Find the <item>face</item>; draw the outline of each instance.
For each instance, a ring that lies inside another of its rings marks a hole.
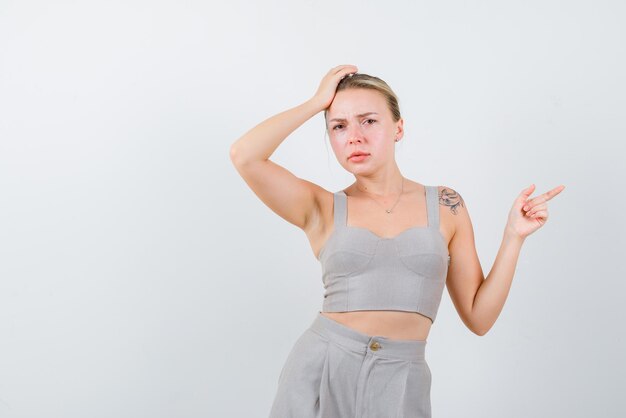
[[[394,122],[384,96],[375,90],[365,89],[346,89],[337,93],[327,112],[327,127],[331,145],[340,164],[348,171],[354,173],[366,173],[395,162],[395,140],[401,138],[403,134],[403,121]],[[354,151],[364,152],[366,156],[349,158]]]

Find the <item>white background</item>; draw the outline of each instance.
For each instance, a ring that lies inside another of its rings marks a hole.
[[[229,145],[263,119],[309,99],[330,67],[347,63],[387,81],[399,96],[407,134],[397,145],[397,160],[403,175],[422,184],[451,186],[463,196],[473,222],[478,252],[485,275],[491,270],[510,206],[522,189],[535,182],[538,194],[564,183],[566,189],[549,203],[550,220],[524,243],[509,297],[496,325],[481,338],[464,327],[446,291],[428,340],[427,359],[433,374],[432,405],[434,418],[619,417],[626,407],[625,350],[624,179],[626,87],[625,32],[626,8],[621,1],[303,1],[5,1],[0,2],[0,417],[118,417],[263,417],[268,415],[280,370],[292,345],[322,307],[321,268],[303,232],[269,210],[239,177],[229,158]],[[271,158],[297,175],[334,192],[355,179],[336,162],[319,113],[284,141]]]

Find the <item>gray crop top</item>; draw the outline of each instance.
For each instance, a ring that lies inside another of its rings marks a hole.
[[[366,228],[347,226],[347,195],[342,191],[334,192],[334,229],[318,256],[322,267],[324,290],[323,312],[339,312],[369,310],[394,310],[416,312],[428,317],[434,323],[443,293],[450,259],[446,242],[439,229],[438,186],[425,186],[426,194],[428,225],[408,228],[393,238],[381,238]]]

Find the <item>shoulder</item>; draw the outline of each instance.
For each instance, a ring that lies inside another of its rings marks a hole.
[[[438,190],[438,200],[440,211],[440,217],[443,224],[448,226],[448,230],[451,237],[457,235],[457,232],[472,231],[471,221],[464,198],[458,190],[449,186],[444,185],[442,186],[437,186]]]
[[[455,189],[451,187],[447,186],[437,186],[438,192],[438,200],[440,205],[448,208],[452,214],[456,215],[465,208],[465,202],[463,198],[459,192]]]

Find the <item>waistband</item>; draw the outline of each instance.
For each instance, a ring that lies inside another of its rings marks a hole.
[[[309,329],[331,341],[350,349],[364,354],[368,353],[374,356],[390,359],[397,359],[409,361],[423,361],[425,357],[426,340],[401,340],[380,336],[371,336],[348,327],[325,316],[319,310],[314,320]]]

